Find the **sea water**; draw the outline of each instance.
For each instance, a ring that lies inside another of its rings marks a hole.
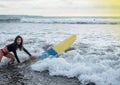
[[[36,62],[35,64],[31,65],[31,69],[35,71],[41,72],[47,70],[48,70],[51,76],[56,75],[66,76],[69,78],[74,77],[78,78],[81,83],[85,84],[89,82],[94,82],[98,85],[119,85],[120,81],[120,74],[119,76],[120,70],[120,38],[119,34],[115,34],[118,33],[113,29],[119,29],[120,25],[120,18],[110,17],[52,17],[30,16],[7,16],[1,15],[0,18],[0,48],[4,47],[4,46],[13,42],[15,37],[18,35],[22,36],[24,40],[24,46],[32,55],[37,56],[42,55],[40,54],[44,51],[43,47],[49,45],[54,45],[58,43],[67,37],[71,35],[76,34],[77,35],[77,39],[71,47],[75,48],[75,50],[72,50],[62,54],[57,58],[47,59],[40,61]],[[23,51],[17,51],[19,57],[21,61],[23,61],[29,58]],[[5,57],[4,56],[0,65],[3,65],[10,60]]]

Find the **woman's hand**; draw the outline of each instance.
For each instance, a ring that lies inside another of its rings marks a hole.
[[[33,60],[39,58],[35,56],[30,56],[30,60],[31,58]]]

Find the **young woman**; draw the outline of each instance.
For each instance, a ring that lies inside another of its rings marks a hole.
[[[3,56],[5,56],[11,59],[11,61],[9,62],[9,64],[13,64],[15,60],[15,57],[18,63],[20,63],[20,61],[18,57],[16,52],[17,49],[19,49],[19,50],[24,50],[24,52],[26,52],[31,57],[32,55],[24,48],[24,46],[23,46],[23,38],[21,36],[18,35],[17,37],[15,38],[14,42],[12,44],[10,44],[1,49],[0,49],[0,63]],[[11,52],[13,52],[13,54]],[[14,55],[13,55],[14,54]]]

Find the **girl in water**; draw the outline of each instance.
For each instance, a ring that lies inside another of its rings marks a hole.
[[[14,64],[15,59],[16,57],[17,62],[20,63],[20,61],[17,55],[17,54],[16,50],[19,49],[21,51],[22,50],[27,53],[31,58],[33,56],[24,48],[23,43],[23,38],[22,37],[18,35],[15,39],[14,42],[8,45],[1,49],[0,50],[0,63],[1,61],[3,56],[4,56],[11,59],[12,60],[8,63],[10,64]],[[13,53],[14,54],[11,53],[12,51]]]

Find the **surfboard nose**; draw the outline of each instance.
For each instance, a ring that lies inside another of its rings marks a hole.
[[[54,50],[59,54],[61,54],[62,53],[70,47],[76,39],[77,36],[75,35],[73,35],[69,37],[59,43],[54,46],[53,47]]]

